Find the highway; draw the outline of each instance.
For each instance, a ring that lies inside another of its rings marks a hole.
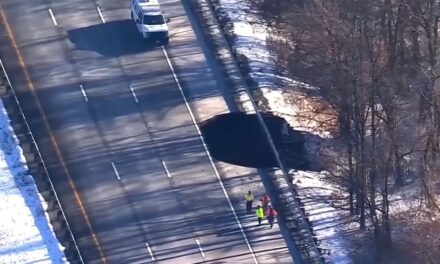
[[[130,1],[112,0],[32,0],[2,0],[0,4],[1,15],[0,56],[10,77],[51,174],[77,241],[85,263],[292,263],[287,246],[278,228],[255,228],[256,218],[243,214],[242,191],[237,185],[249,183],[249,179],[241,180],[226,174],[244,169],[232,167],[218,171],[203,145],[195,123],[227,110],[227,103],[223,101],[221,88],[202,49],[204,43],[195,34],[186,3],[174,0],[161,0],[163,11],[170,19],[170,43],[168,47],[153,46],[141,40],[130,17],[129,9]]]

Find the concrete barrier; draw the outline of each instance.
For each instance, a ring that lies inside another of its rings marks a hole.
[[[49,186],[51,189],[50,184],[47,179],[47,175],[45,175],[44,171],[43,166],[40,161],[35,161],[33,162],[27,162],[28,170],[30,175],[32,175],[36,183],[37,184],[43,182]]]
[[[53,222],[52,225],[53,229],[56,230],[61,231],[65,231],[66,227],[67,229],[67,224],[64,220],[60,219],[58,220]]]
[[[65,248],[67,249],[66,252],[67,252],[66,257],[69,261],[72,264],[78,264],[83,263],[80,256],[77,251],[74,250],[74,245],[70,246]],[[72,243],[73,245],[73,242]]]
[[[19,141],[20,142],[31,142],[32,140],[30,134],[27,132],[20,132],[22,133],[15,132],[15,134],[17,138]]]
[[[14,132],[19,133],[23,133],[27,131],[25,130],[27,130],[25,125],[21,123],[15,122],[11,122],[11,127],[13,128]]]
[[[28,142],[21,142],[21,144],[20,145],[23,151],[23,153],[32,153],[33,151],[32,147],[32,143]]]
[[[47,201],[46,200],[47,206],[47,211],[52,210],[59,210],[60,208],[60,207],[57,201],[51,200]]]
[[[63,215],[62,215],[61,211],[57,210],[50,210],[46,211],[48,214],[51,220],[52,219],[56,219],[57,221],[63,219]]]
[[[0,84],[0,96],[6,96],[8,93],[8,88],[6,84]]]
[[[25,157],[26,161],[33,162],[36,160],[36,155],[33,153],[29,153],[30,152],[26,153],[23,153],[24,157]]]
[[[54,191],[51,189],[49,184],[44,184],[46,185],[44,186],[48,188],[45,190],[39,190],[39,191],[41,195],[44,199],[45,201],[49,200],[53,200],[55,197]],[[57,211],[56,214],[57,214],[61,213]]]
[[[10,118],[14,119],[16,116],[18,110],[17,110],[14,99],[9,95],[12,93],[8,92],[5,95],[1,96],[3,103],[4,106],[8,113],[11,117]]]
[[[0,96],[3,97],[8,98],[9,100],[11,87],[8,83],[6,77],[2,76],[0,78]]]

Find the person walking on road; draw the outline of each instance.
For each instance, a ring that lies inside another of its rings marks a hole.
[[[245,197],[246,205],[246,209],[247,213],[251,213],[252,209],[252,205],[254,197],[253,196],[252,192],[251,191],[247,191],[249,192],[245,195],[244,199]]]
[[[258,226],[261,226],[262,221],[264,217],[264,213],[263,209],[261,205],[258,205],[256,211],[256,213],[258,221]]]
[[[270,202],[270,198],[266,193],[261,199],[262,206],[264,211],[266,211]]]
[[[267,210],[266,211],[266,217],[269,223],[270,227],[271,228],[272,228],[274,223],[274,219],[277,217],[277,213],[275,209],[270,205],[269,205]]]

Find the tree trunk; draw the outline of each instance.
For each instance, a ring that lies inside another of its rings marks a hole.
[[[359,177],[360,175],[359,184],[359,203],[360,223],[360,227],[363,231],[366,227],[365,204],[365,200],[366,196],[365,197],[366,183],[366,176],[365,159],[366,155],[365,154],[365,140],[363,136],[361,136],[360,149],[360,164],[361,162]]]
[[[354,192],[355,188],[354,177],[353,160],[352,145],[350,141],[348,144],[348,155],[349,175],[349,185],[348,189],[349,197],[349,202],[350,214],[353,215],[355,214],[354,197]]]
[[[404,174],[402,168],[400,156],[398,152],[397,146],[393,146],[394,150],[394,159],[393,157],[394,163],[394,173],[395,181],[396,185],[401,186],[405,185],[404,184]]]
[[[376,105],[375,96],[375,86],[373,83],[371,99],[370,101],[371,117],[370,127],[371,133],[371,164],[370,169],[368,175],[369,181],[369,185],[370,191],[369,189],[370,211],[370,217],[374,227],[375,238],[380,240],[381,232],[379,223],[377,218],[376,197],[376,154],[376,125],[375,121],[376,117],[376,110],[375,103]]]

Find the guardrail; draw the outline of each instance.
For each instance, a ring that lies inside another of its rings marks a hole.
[[[65,242],[65,253],[67,252],[66,258],[72,263],[79,263],[84,264],[84,261],[62,206],[46,165],[42,156],[38,145],[30,128],[29,124],[21,106],[20,102],[14,90],[11,82],[5,68],[2,60],[0,58],[1,76],[0,89],[2,93],[1,98],[6,99],[11,92],[15,101],[11,102],[14,103],[18,110],[18,114],[21,117],[24,124],[25,134],[30,135],[30,145],[24,146],[27,143],[20,140],[20,144],[24,152],[31,155],[25,155],[29,169],[32,162],[36,162],[32,175],[35,180],[36,178],[36,174],[43,173],[40,176],[40,180],[46,180],[48,184],[48,190],[39,190],[41,194],[45,199],[48,204],[48,210],[52,210],[54,213],[48,213],[53,219],[52,227],[56,233],[60,230],[65,230],[64,237],[59,237],[61,243]],[[18,127],[13,125],[15,133],[22,133],[16,130],[21,125],[19,121]],[[38,161],[33,160],[31,156],[36,154]]]
[[[298,197],[294,186],[278,152],[262,116],[259,108],[249,87],[245,80],[247,80],[239,67],[240,63],[237,59],[237,54],[234,52],[225,36],[223,25],[219,22],[211,0],[193,0],[192,4],[199,9],[199,19],[203,20],[205,26],[208,33],[205,33],[215,44],[220,63],[225,67],[225,71],[229,78],[231,86],[238,92],[244,92],[247,96],[256,114],[262,129],[270,145],[279,166],[282,172],[282,179],[276,175],[272,177],[276,182],[276,184],[281,193],[279,198],[285,210],[284,217],[287,223],[287,227],[294,233],[294,241],[296,246],[299,250],[299,256],[293,256],[295,263],[299,264],[303,263],[312,264],[325,263],[325,259],[322,257],[323,251],[317,247],[319,243],[313,232],[312,227],[305,213],[304,206]],[[233,63],[224,63],[229,60]]]

